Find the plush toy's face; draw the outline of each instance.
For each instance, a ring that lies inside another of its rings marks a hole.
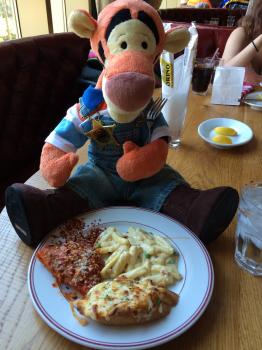
[[[103,93],[110,115],[116,122],[125,123],[130,122],[136,118],[149,102],[152,96],[154,88],[154,65],[158,58],[164,48],[173,52],[177,52],[183,49],[189,40],[189,34],[187,30],[183,29],[172,31],[166,34],[164,32],[162,21],[155,9],[141,0],[117,0],[104,8],[100,14],[97,22],[87,13],[80,10],[75,12],[71,15],[70,22],[71,26],[76,33],[81,36],[91,38],[91,42],[92,48],[97,54],[104,65],[104,69],[101,78],[98,84],[102,87]]]
[[[117,122],[128,122],[133,120],[148,103],[153,94],[154,86],[153,60],[156,47],[156,40],[151,30],[142,22],[136,19],[132,19],[121,23],[114,28],[108,38],[107,45],[110,52],[109,56],[105,61],[105,69],[102,82],[103,95],[111,115]]]

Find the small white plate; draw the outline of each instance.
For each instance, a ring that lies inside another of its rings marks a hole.
[[[127,230],[129,226],[135,226],[167,238],[179,254],[178,268],[183,277],[181,281],[169,288],[179,294],[179,301],[176,307],[172,309],[169,315],[157,321],[145,324],[123,327],[115,327],[104,326],[95,322],[91,322],[86,326],[81,326],[71,313],[69,304],[62,295],[58,288],[54,288],[54,278],[40,262],[36,257],[37,250],[46,242],[41,243],[33,254],[28,273],[28,284],[30,296],[37,312],[50,327],[63,336],[72,341],[87,347],[106,350],[134,350],[150,348],[165,343],[177,337],[188,330],[201,317],[208,305],[212,294],[214,282],[214,273],[212,263],[207,250],[198,238],[188,229],[176,221],[162,214],[141,208],[129,207],[111,207],[88,212],[82,216],[85,221],[86,226],[100,223],[103,227],[114,226],[122,231]]]
[[[253,135],[253,131],[249,126],[244,123],[234,119],[224,118],[215,118],[206,120],[199,125],[198,129],[198,133],[200,137],[214,147],[224,149],[226,149],[242,145],[248,143],[252,139]],[[237,136],[228,136],[232,140],[232,144],[222,144],[212,141],[212,138],[216,135],[218,135],[214,132],[214,128],[222,126],[233,128],[237,132]]]
[[[258,91],[246,95],[245,100],[244,98],[243,102],[248,105],[253,109],[257,110],[262,111],[262,99],[256,101],[256,99],[257,99],[262,95],[262,91]],[[253,99],[255,100],[252,100]]]

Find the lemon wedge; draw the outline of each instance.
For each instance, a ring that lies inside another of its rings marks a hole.
[[[219,135],[232,136],[236,136],[237,134],[236,130],[232,129],[234,128],[226,127],[224,127],[220,126],[222,127],[217,127],[214,129],[215,133]]]
[[[213,141],[217,143],[224,144],[232,144],[232,140],[227,136],[223,135],[217,135],[213,137],[212,140]]]

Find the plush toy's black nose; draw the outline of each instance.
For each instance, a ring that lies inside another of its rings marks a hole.
[[[149,101],[152,96],[154,88],[154,79],[147,75],[135,72],[126,72],[114,76],[110,78],[106,81],[105,87],[105,91],[107,96],[111,101],[115,105],[121,109],[128,112],[134,111],[139,109],[146,105]]]

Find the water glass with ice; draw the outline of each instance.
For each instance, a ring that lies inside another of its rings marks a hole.
[[[258,183],[256,184],[251,184],[244,187],[241,193],[237,217],[236,239],[235,260],[239,266],[253,275],[262,276],[262,183]]]

